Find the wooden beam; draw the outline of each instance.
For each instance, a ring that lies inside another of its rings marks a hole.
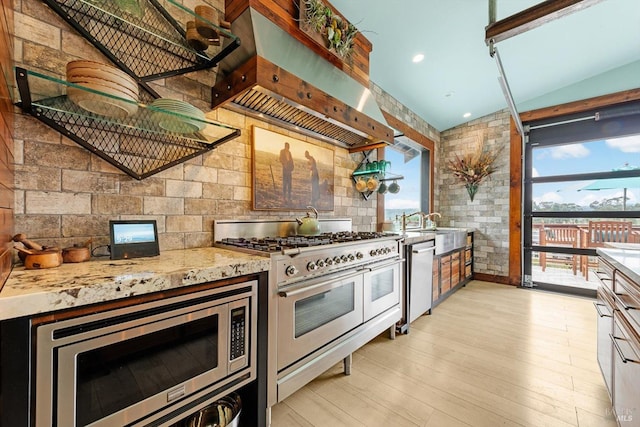
[[[522,137],[518,132],[515,122],[511,117],[510,124],[510,174],[509,221],[509,284],[516,285],[520,285],[522,274],[521,268],[522,262],[521,240],[522,236],[522,178],[523,174],[522,167]]]
[[[430,175],[429,179],[430,185],[430,204],[429,208],[430,212],[434,212],[434,176],[436,152],[436,145],[434,141],[410,127],[410,126],[383,110],[381,110],[385,119],[390,126],[400,131],[408,138],[424,147],[430,151]]]
[[[485,41],[488,45],[491,41],[498,42],[533,29],[553,20],[587,8],[605,0],[547,0],[508,17],[488,25],[485,29]]]
[[[372,150],[375,149],[387,147],[388,143],[382,142],[380,143],[373,143],[362,146],[355,147],[348,150],[350,154],[353,153]]]

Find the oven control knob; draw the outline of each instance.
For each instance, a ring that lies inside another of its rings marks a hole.
[[[336,264],[340,264],[341,262],[341,258],[339,256],[335,256],[333,259],[333,262]]]
[[[383,250],[382,248],[378,248],[377,250],[376,248],[376,255],[381,255],[383,254]]]
[[[322,268],[326,265],[324,260],[320,259],[316,261],[316,264],[318,268]]]
[[[348,262],[349,259],[348,258],[346,255],[342,255],[340,258],[341,262],[345,263]]]
[[[387,254],[391,252],[391,249],[389,247],[385,247],[384,250],[384,254]]]
[[[350,253],[347,257],[348,257],[348,260],[352,262],[355,261],[355,255]]]
[[[363,258],[364,256],[362,252],[357,252],[356,255],[355,255],[358,260],[364,259]]]
[[[374,249],[372,249],[369,253],[372,257],[377,255],[376,250]]]
[[[298,269],[294,266],[292,265],[288,265],[285,270],[285,274],[288,276],[293,276],[297,274],[298,273]]]
[[[334,261],[333,259],[328,257],[328,258],[324,259],[326,260],[324,261],[327,266],[329,266],[333,265]]]
[[[307,264],[307,270],[309,271],[313,271],[317,270],[318,267],[316,263],[312,261]]]

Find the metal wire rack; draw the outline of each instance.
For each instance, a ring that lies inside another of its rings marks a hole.
[[[47,77],[16,67],[16,78],[21,98],[17,105],[30,114],[89,150],[134,178],[140,180],[213,149],[219,145],[240,135],[239,129],[207,121],[203,132],[185,133],[170,132],[161,127],[158,117],[173,117],[172,112],[166,112],[140,104],[136,113],[126,118],[115,119],[95,114],[81,108],[64,95],[59,95],[31,100],[41,96],[30,93],[29,78]],[[59,81],[57,93],[64,93],[65,82]],[[48,77],[46,83],[56,82],[54,78]]]
[[[223,58],[240,45],[240,39],[223,28],[219,31],[226,36],[221,46],[212,46],[203,52],[196,51],[187,44],[184,26],[180,23],[156,0],[137,0],[141,13],[135,14],[119,9],[117,1],[95,0],[44,0],[51,8],[110,59],[155,95],[145,82],[215,66]],[[187,10],[177,5],[172,7],[184,20],[189,19]]]

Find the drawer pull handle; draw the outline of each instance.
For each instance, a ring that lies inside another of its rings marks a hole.
[[[631,310],[635,310],[640,309],[639,307],[632,306],[627,303],[627,301],[626,303],[622,297],[626,297],[626,294],[615,293],[615,294],[618,298],[617,299],[621,304],[626,311]]]
[[[604,282],[612,282],[612,279],[604,272],[600,271],[596,271],[595,273],[597,278],[604,284]]]
[[[612,315],[608,314],[603,314],[600,309],[600,307],[605,307],[605,305],[603,304],[593,303],[599,317],[613,317]]]
[[[609,334],[610,337],[614,346],[614,347],[618,353],[623,363],[627,363],[628,362],[640,364],[640,360],[631,359],[627,358],[624,354],[617,341],[618,340],[624,340],[624,338],[622,338],[616,337],[611,334]]]

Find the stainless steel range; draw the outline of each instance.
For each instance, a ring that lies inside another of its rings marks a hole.
[[[396,321],[401,319],[400,296],[402,257],[402,236],[377,233],[352,233],[350,219],[321,219],[322,235],[311,237],[295,236],[296,222],[282,220],[262,221],[214,221],[215,246],[265,255],[271,257],[271,270],[269,274],[269,319],[268,406],[272,405],[282,400],[341,360],[345,363],[345,375],[350,373],[351,353],[387,329],[394,339]]]

